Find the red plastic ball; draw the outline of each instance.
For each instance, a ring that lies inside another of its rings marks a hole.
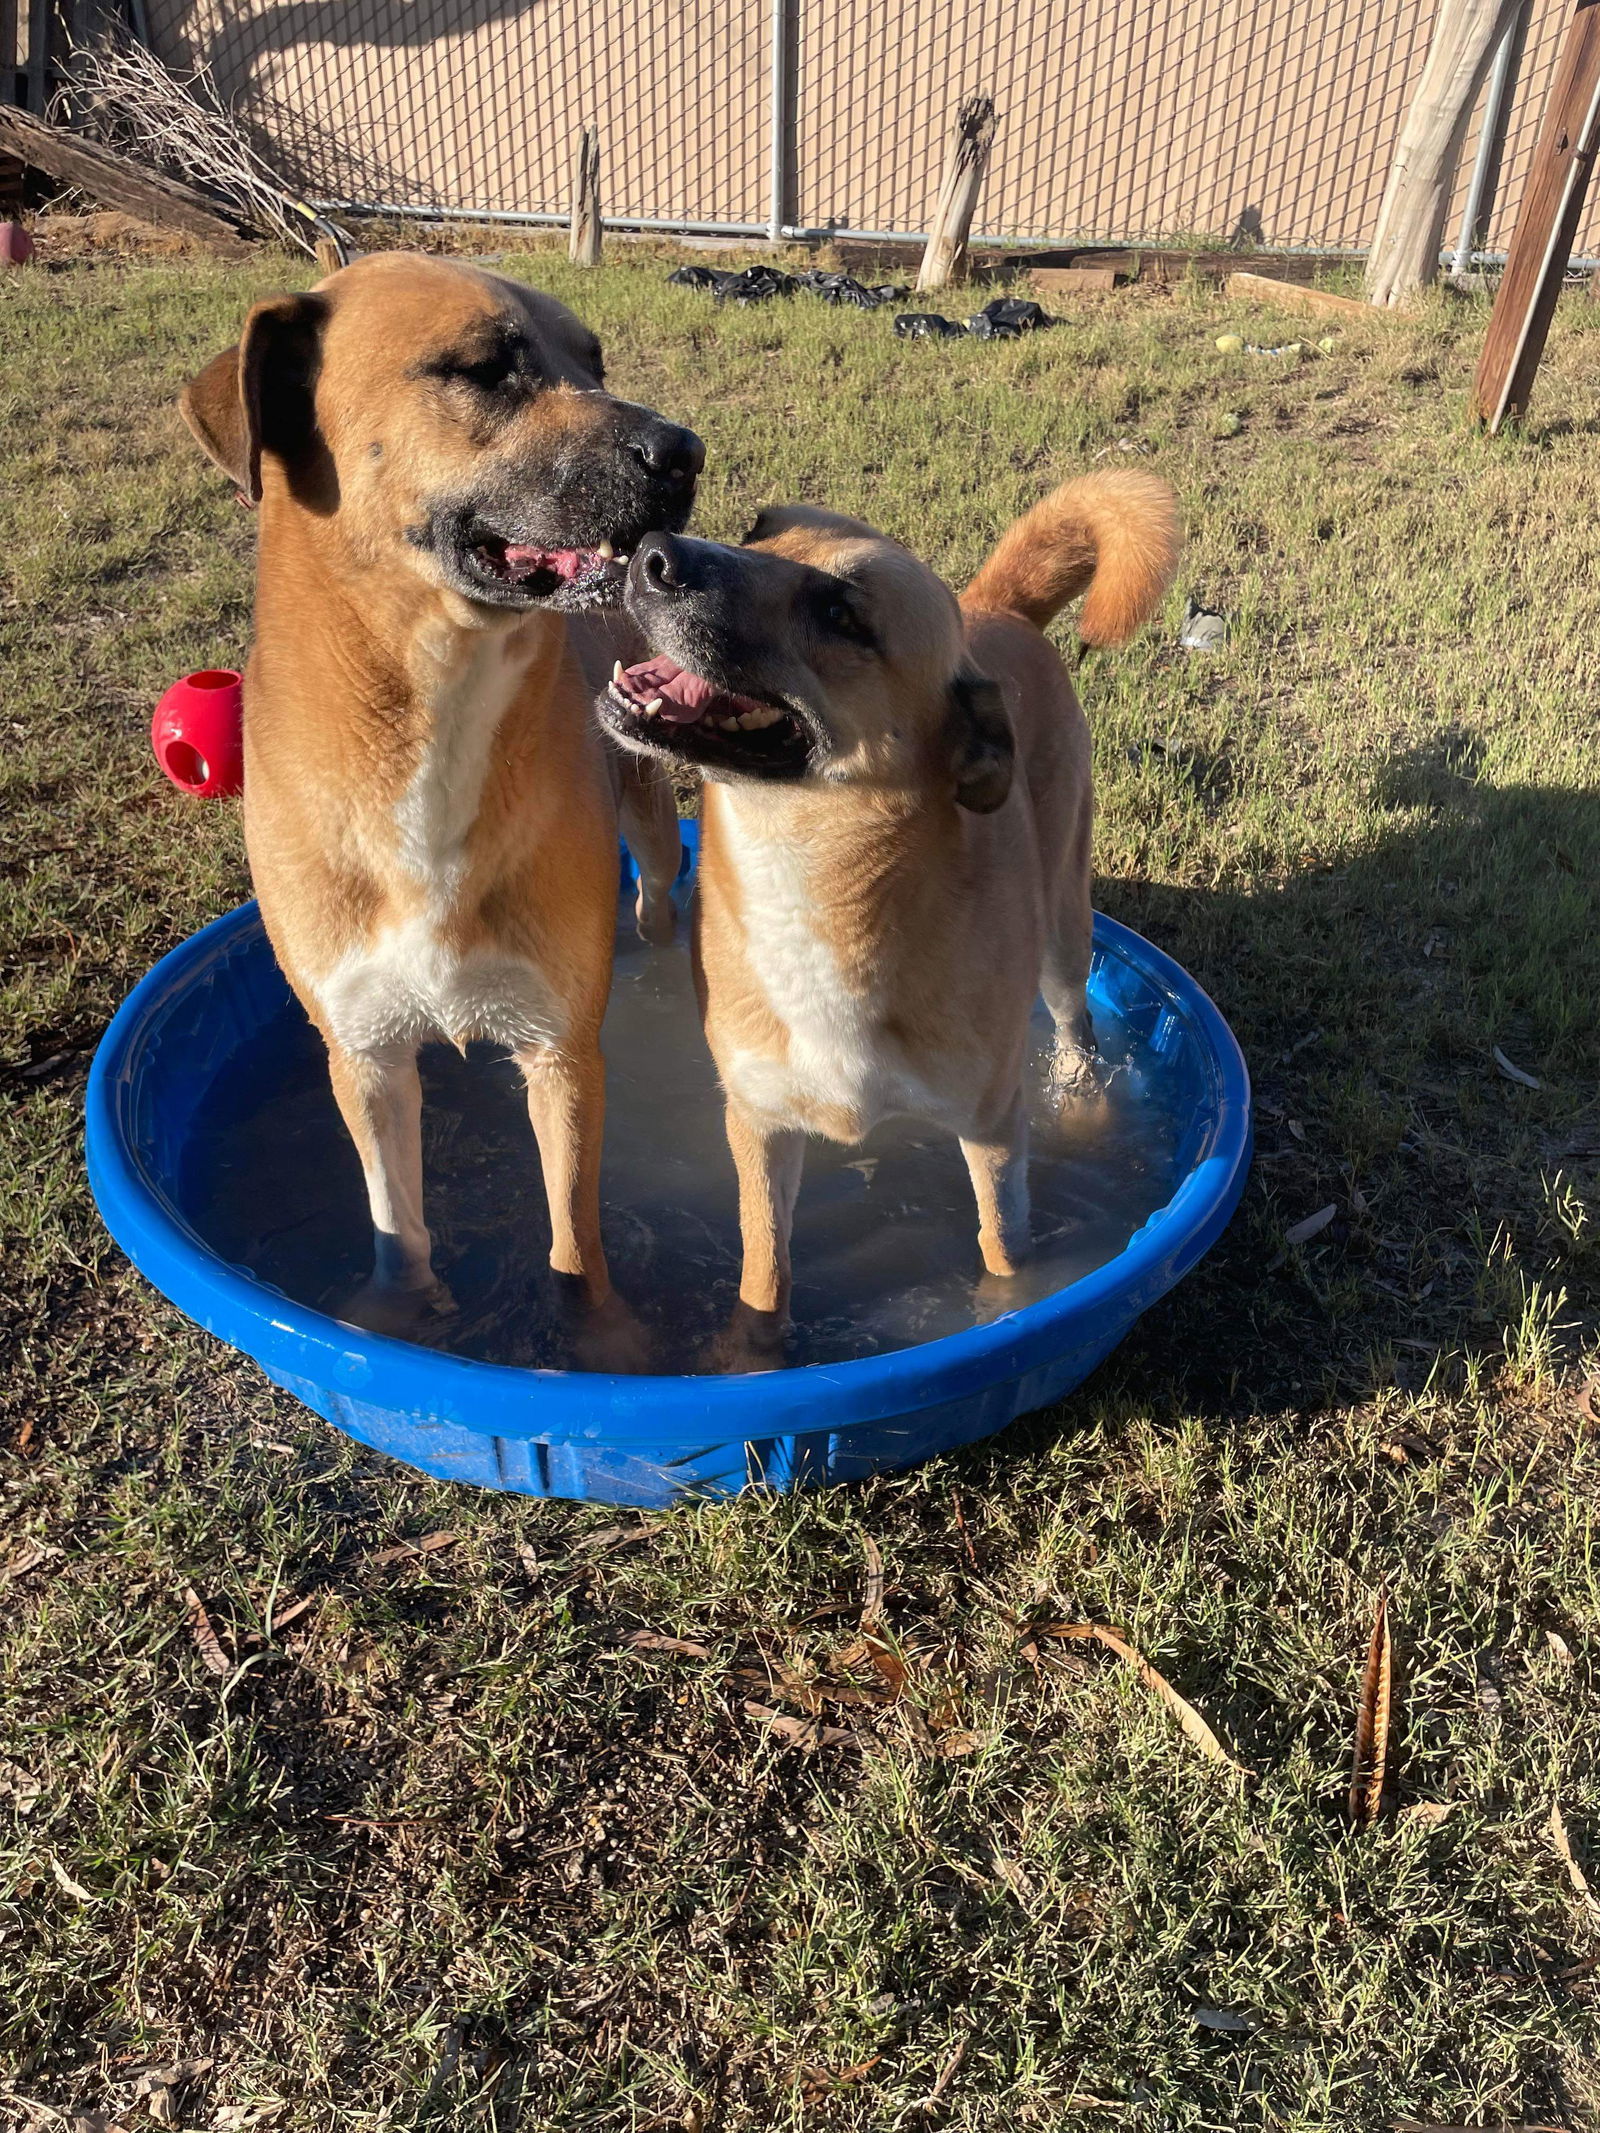
[[[14,220],[0,221],[0,264],[26,265],[33,255],[34,243],[30,233],[24,225]]]
[[[202,670],[174,683],[157,702],[150,735],[158,764],[172,783],[185,793],[198,797],[227,797],[239,794],[243,783],[242,721],[242,677],[232,670]]]

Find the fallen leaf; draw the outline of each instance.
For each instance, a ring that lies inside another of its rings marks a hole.
[[[0,1583],[6,1583],[25,1576],[52,1558],[62,1555],[63,1551],[57,1546],[50,1544],[30,1544],[7,1564],[0,1567]]]
[[[93,1892],[75,1880],[52,1853],[48,1857],[53,1876],[64,1892],[81,1902],[91,1902],[96,1900]]]
[[[0,1797],[9,1796],[15,1811],[19,1816],[25,1816],[31,1812],[44,1792],[43,1783],[22,1765],[5,1758],[0,1758]]]
[[[765,1725],[769,1733],[809,1751],[824,1745],[854,1745],[857,1737],[847,1730],[823,1725],[814,1720],[803,1719],[777,1712],[748,1698],[743,1705],[746,1715]]]
[[[1573,1655],[1570,1647],[1558,1633],[1552,1630],[1546,1630],[1545,1634],[1547,1645],[1560,1664],[1570,1668],[1574,1663]]]
[[[847,2069],[835,2071],[819,2064],[810,2065],[804,2071],[801,2081],[802,2101],[813,2104],[821,2102],[838,2089],[861,2081],[882,2060],[882,2053]]]
[[[988,1743],[988,1735],[957,1729],[944,1732],[936,1736],[933,1743],[933,1753],[946,1758],[960,1758],[977,1752]]]
[[[1386,1593],[1380,1593],[1357,1712],[1347,1807],[1350,1819],[1357,1824],[1368,1824],[1379,1815],[1387,1776],[1392,1700],[1392,1647],[1388,1622]]]
[[[1552,1802],[1548,1830],[1553,1845],[1567,1872],[1570,1882],[1592,1923],[1600,1924],[1600,1904],[1574,1854],[1558,1803]]]
[[[1253,2032],[1257,2025],[1253,2019],[1228,2010],[1196,2007],[1192,2012],[1192,2018],[1198,2026],[1211,2031],[1233,2034],[1248,2034]]]
[[[1576,1398],[1576,1404],[1581,1414],[1591,1422],[1600,1423],[1600,1412],[1596,1406],[1596,1396],[1600,1391],[1600,1380],[1590,1378]]]
[[[876,1635],[866,1638],[868,1659],[885,1684],[887,1700],[892,1702],[900,1696],[908,1678],[908,1670],[903,1660],[886,1640]]]
[[[646,1539],[656,1532],[662,1520],[642,1523],[616,1524],[602,1528],[582,1538],[576,1545],[585,1554],[596,1554],[631,1545]],[[526,1561],[528,1552],[519,1549]]]
[[[629,1634],[626,1643],[636,1650],[666,1652],[708,1660],[713,1656],[709,1648],[699,1643],[646,1629],[639,1629]]]
[[[875,1627],[881,1616],[885,1593],[885,1575],[881,1552],[872,1536],[862,1534],[862,1544],[866,1565],[866,1574],[860,1624],[864,1631]]]
[[[1296,1247],[1319,1235],[1334,1219],[1338,1210],[1335,1203],[1330,1203],[1319,1210],[1288,1228],[1284,1233],[1284,1243],[1291,1247]]]
[[[1416,1802],[1403,1809],[1398,1819],[1403,1822],[1432,1827],[1438,1826],[1453,1812],[1455,1803],[1437,1802]]]
[[[1503,1077],[1519,1085],[1535,1091],[1542,1089],[1542,1081],[1514,1064],[1499,1047],[1495,1047],[1492,1054],[1495,1065]]]
[[[1241,1775],[1249,1775],[1245,1767],[1235,1759],[1197,1710],[1163,1677],[1157,1669],[1116,1631],[1103,1625],[1062,1622],[1033,1627],[1028,1633],[1030,1641],[1039,1638],[1093,1640],[1107,1647],[1132,1667],[1144,1685],[1169,1709],[1188,1739],[1209,1758]]]
[[[272,1626],[274,1635],[302,1616],[317,1603],[321,1594],[313,1593],[292,1602],[289,1606],[273,1612]]]
[[[911,2108],[925,2111],[930,2110],[940,2102],[958,2070],[966,2051],[968,2039],[963,2035],[941,2068],[928,2095]]]
[[[207,1668],[218,1676],[228,1676],[232,1671],[232,1666],[200,1598],[192,1587],[186,1587],[183,1594],[186,1614],[191,1635]]]
[[[429,1533],[413,1541],[401,1542],[367,1556],[363,1559],[365,1567],[374,1567],[432,1553],[455,1544],[461,1536],[456,1532],[442,1530]]]
[[[1286,1119],[1286,1129],[1295,1140],[1303,1144],[1306,1140],[1305,1130],[1299,1122],[1293,1119]]]

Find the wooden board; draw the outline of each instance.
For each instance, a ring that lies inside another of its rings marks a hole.
[[[67,132],[14,107],[0,106],[0,151],[10,153],[59,182],[77,187],[105,205],[159,226],[180,229],[231,256],[243,256],[248,249],[235,225],[202,193],[146,169],[88,139]]]
[[[1291,284],[1253,273],[1235,272],[1228,277],[1225,287],[1227,296],[1236,300],[1258,302],[1321,316],[1379,319],[1384,313],[1360,299],[1350,298],[1307,286]]]
[[[1600,0],[1577,0],[1551,87],[1508,255],[1474,381],[1472,404],[1474,415],[1493,432],[1525,412],[1581,218],[1600,131]]]
[[[1112,267],[1068,267],[1064,268],[1036,268],[1031,271],[1031,281],[1036,290],[1044,293],[1069,294],[1111,293],[1116,286],[1117,274]]]

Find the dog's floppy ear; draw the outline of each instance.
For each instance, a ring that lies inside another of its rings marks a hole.
[[[252,308],[238,345],[217,356],[184,390],[179,399],[182,415],[204,450],[234,481],[243,497],[253,505],[261,499],[261,455],[264,448],[292,461],[311,443],[315,427],[313,394],[327,302],[316,294],[271,299]]]
[[[959,672],[950,684],[950,757],[957,803],[975,813],[991,813],[1003,805],[1011,788],[1015,753],[1015,739],[1001,690],[992,680],[972,669]]]

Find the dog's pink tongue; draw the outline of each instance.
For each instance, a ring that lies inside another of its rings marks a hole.
[[[508,573],[514,577],[528,576],[538,571],[549,571],[568,583],[575,579],[587,566],[591,558],[588,552],[573,550],[548,550],[528,545],[507,544],[503,555]]]
[[[693,723],[701,717],[708,706],[720,693],[706,680],[680,667],[664,655],[628,669],[626,678],[633,693],[644,702],[659,697],[661,704],[660,716],[677,723]]]

